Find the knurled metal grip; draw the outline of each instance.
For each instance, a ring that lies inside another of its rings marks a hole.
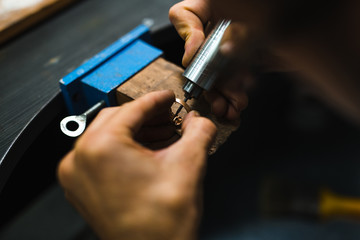
[[[225,59],[220,52],[220,47],[221,41],[226,30],[232,21],[229,20],[223,20],[219,22],[208,36],[194,57],[191,63],[186,69],[182,75],[188,80],[184,85],[183,89],[188,98],[198,98],[198,97],[204,89],[207,91],[211,89],[218,75],[219,70],[225,63]]]

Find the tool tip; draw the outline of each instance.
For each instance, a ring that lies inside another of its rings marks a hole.
[[[182,109],[183,107],[184,106],[180,105],[176,112],[174,116],[178,116],[178,115]]]

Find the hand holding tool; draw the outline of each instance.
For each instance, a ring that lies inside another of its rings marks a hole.
[[[231,22],[230,20],[223,20],[219,22],[208,36],[196,54],[188,67],[184,71],[183,75],[187,80],[183,87],[184,95],[184,102],[190,99],[194,98],[198,98],[204,90],[209,91],[214,84],[218,76],[219,71],[225,66],[226,60],[224,56],[220,52],[220,47],[221,41],[225,32],[227,28]],[[180,106],[176,112],[175,116],[179,114],[183,106]]]

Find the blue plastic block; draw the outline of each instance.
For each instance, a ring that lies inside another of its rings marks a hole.
[[[108,99],[109,95],[111,91],[108,89],[98,88],[99,85],[89,84],[88,80],[84,80],[89,87],[84,86],[84,84],[82,80],[95,71],[99,74],[104,74],[96,70],[101,67],[107,71],[106,76],[110,76],[111,68],[119,74],[124,74],[119,72],[115,63],[112,59],[120,57],[118,55],[128,51],[128,47],[133,46],[132,44],[140,39],[146,41],[150,40],[149,28],[144,25],[140,25],[108,47],[93,57],[69,74],[60,80],[60,87],[62,91],[66,105],[70,114],[80,114],[93,105],[98,100],[105,100],[109,105],[114,103],[113,100]],[[148,46],[154,49],[155,54],[151,55],[155,61],[161,51],[149,45]],[[141,70],[144,66],[142,61],[138,70]],[[109,62],[113,63],[111,67],[105,67]],[[128,61],[125,61],[125,65],[120,68],[127,69],[126,65]],[[99,93],[97,89],[105,90],[108,91]],[[109,86],[115,87],[115,82],[112,82]],[[131,66],[131,68],[134,73],[135,67]],[[144,61],[150,63],[148,58],[144,60]],[[137,54],[144,54],[137,51]],[[85,93],[84,90],[89,91]],[[133,48],[133,54],[135,52]],[[96,79],[95,77],[90,79]]]
[[[83,92],[88,103],[92,105],[102,100],[106,101],[107,105],[112,106],[116,105],[116,100],[115,91],[117,87],[148,65],[162,54],[162,52],[141,40],[136,40],[136,41],[124,49],[119,53],[85,77],[81,80],[82,84]]]

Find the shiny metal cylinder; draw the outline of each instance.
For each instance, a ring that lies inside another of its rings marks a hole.
[[[185,94],[188,98],[198,98],[198,97],[204,89],[207,91],[211,89],[218,75],[219,70],[221,69],[224,64],[224,58],[221,54],[219,50],[220,44],[224,34],[231,21],[229,20],[221,20],[216,26],[208,36],[194,57],[192,61],[189,66],[184,70],[183,76],[188,80],[183,87]]]

